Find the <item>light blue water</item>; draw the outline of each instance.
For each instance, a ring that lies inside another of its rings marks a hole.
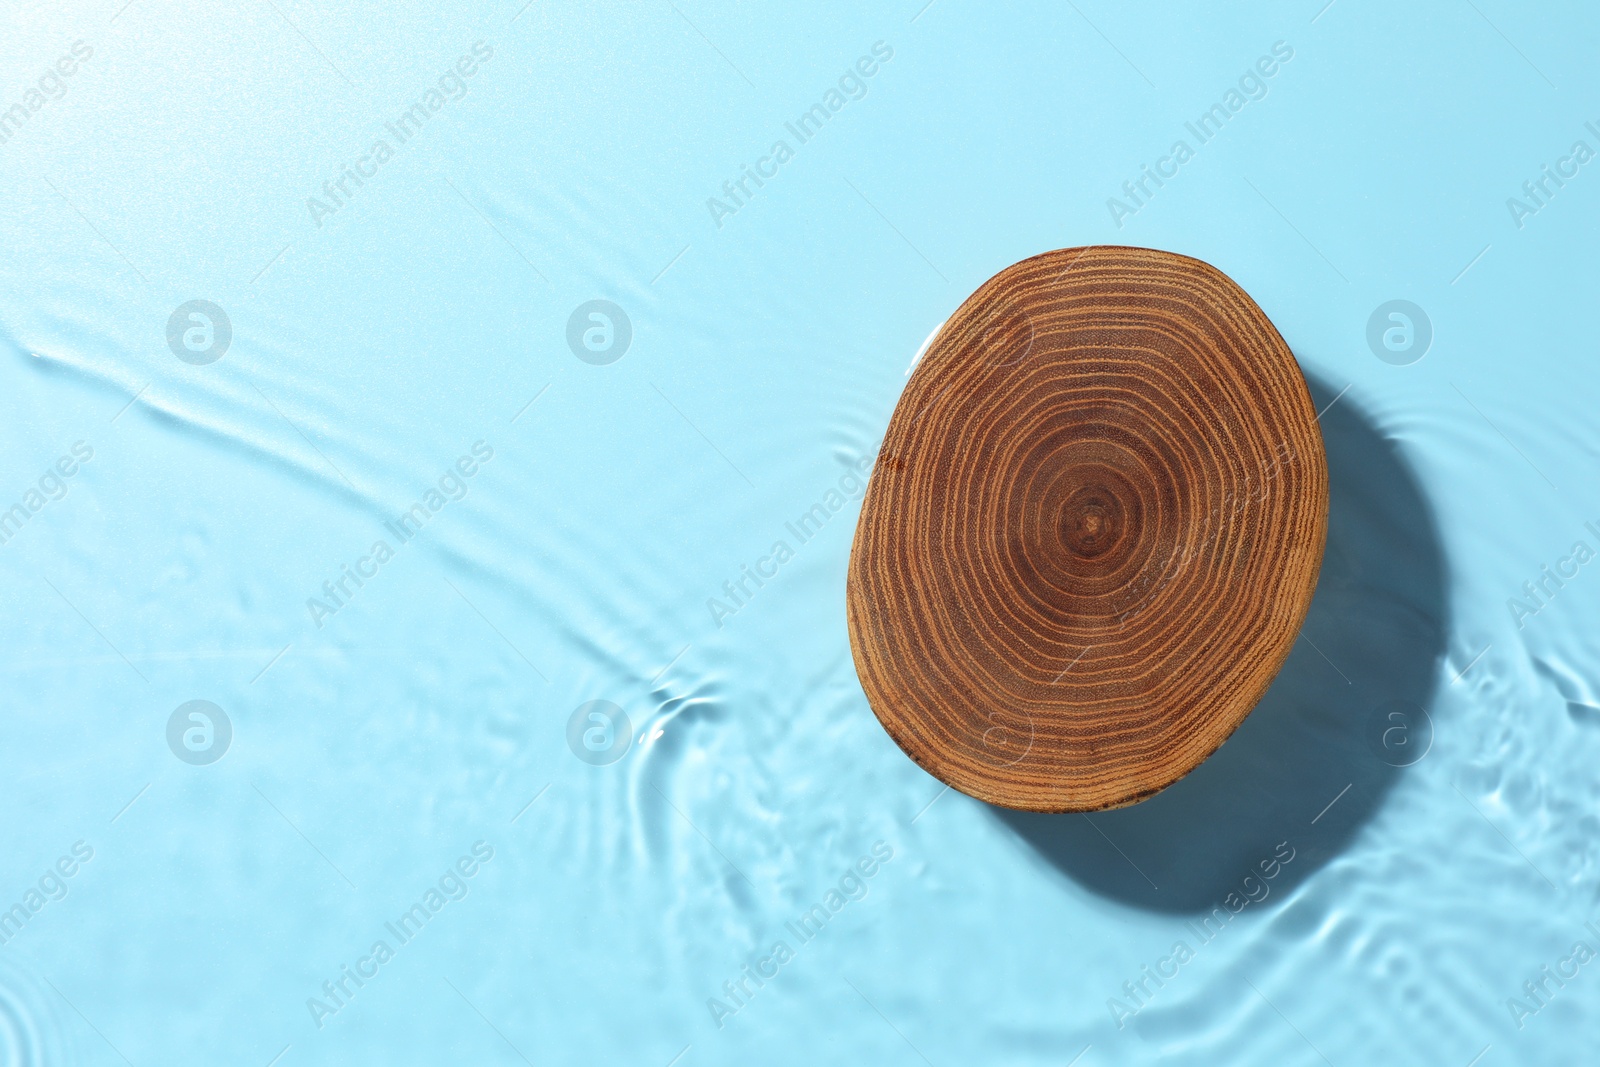
[[[1580,1063],[1599,1038],[1600,951],[1600,649],[1590,625],[1600,599],[1594,316],[1600,187],[1600,17],[1581,4],[1265,5],[880,4],[402,5],[97,0],[8,6],[0,23],[0,509],[21,505],[0,547],[0,934],[0,1062],[23,1064],[677,1063],[1180,1064]],[[1093,819],[1005,814],[939,786],[896,749],[868,710],[847,654],[842,591],[860,484],[920,344],[985,277],[1036,251],[1095,242],[1154,246],[1208,259],[1250,291],[1290,342],[1326,412],[1334,502],[1324,579],[1301,642],[1268,699],[1217,756],[1166,795]],[[1391,299],[1414,302],[1432,325],[1427,353],[1391,351],[1368,344],[1368,318]],[[221,307],[232,336],[214,363],[203,319],[168,320],[191,299]],[[785,524],[837,499],[837,512],[803,543]],[[805,142],[787,127],[816,103],[830,115]],[[591,299],[621,307],[621,319],[567,321]],[[419,502],[425,520],[407,541],[386,525]],[[1184,125],[1223,104],[1206,141]],[[407,138],[387,129],[418,104]]]

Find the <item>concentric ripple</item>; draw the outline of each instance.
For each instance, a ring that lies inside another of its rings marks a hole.
[[[1227,275],[1196,259],[1145,249],[1093,247],[1050,252],[1013,265],[986,282],[950,319],[915,370],[891,419],[858,525],[849,568],[847,621],[858,674],[875,713],[896,742],[927,771],[971,795],[1003,806],[1045,811],[1095,810],[1133,803],[1182,778],[1221,744],[1256,704],[1289,653],[1314,591],[1326,533],[1327,471],[1315,411],[1294,356],[1260,308]]]
[[[68,1062],[65,1046],[55,1020],[34,980],[13,964],[0,960],[0,1065],[7,1067],[31,1067]]]

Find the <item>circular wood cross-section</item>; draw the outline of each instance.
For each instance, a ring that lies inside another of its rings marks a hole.
[[[1294,356],[1260,308],[1228,277],[1203,261],[1165,252],[1117,246],[1047,252],[1011,266],[983,284],[939,331],[903,392],[889,425],[861,512],[847,575],[848,627],[857,671],[871,706],[888,733],[919,765],[958,790],[997,805],[1039,811],[1091,811],[1135,803],[1180,779],[1221,745],[1259,700],[1288,655],[1314,592],[1326,534],[1328,474],[1315,410]]]

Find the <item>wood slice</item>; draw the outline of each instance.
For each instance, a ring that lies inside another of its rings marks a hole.
[[[1294,643],[1314,592],[1326,534],[1328,473],[1312,400],[1294,356],[1262,310],[1226,275],[1202,261],[1165,252],[1119,246],[1051,251],[1011,266],[984,283],[942,328],[910,378],[887,429],[857,527],[847,576],[848,626],[857,671],[871,706],[888,733],[917,764],[956,789],[996,805],[1038,811],[1091,811],[1132,804],[1179,780],[1221,745],[1263,695]]]

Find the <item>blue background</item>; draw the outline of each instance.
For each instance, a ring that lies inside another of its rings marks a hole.
[[[1600,703],[1595,687],[1600,566],[1575,563],[1574,542],[1600,551],[1593,359],[1599,162],[1589,162],[1519,225],[1506,202],[1600,126],[1596,13],[1576,3],[1052,4],[623,4],[101,0],[11,4],[0,17],[0,109],[24,107],[0,149],[0,501],[31,512],[0,548],[0,908],[24,908],[0,949],[0,1059],[7,1063],[578,1063],[1195,1064],[1549,1063],[1595,1042],[1598,936]],[[1304,640],[1248,725],[1194,776],[1143,806],[1092,818],[1007,815],[942,787],[901,754],[871,716],[849,661],[842,590],[858,495],[801,545],[785,529],[876,449],[918,347],[984,278],[1037,251],[1097,242],[1161,247],[1215,263],[1255,297],[1294,349],[1323,408],[1333,485],[1329,555]],[[331,215],[307,206],[480,41],[493,55]],[[1373,310],[1398,298],[1424,309],[1432,346],[1409,366],[1381,360],[1366,341]],[[196,698],[223,708],[233,735],[220,760],[191,766],[167,742],[173,709]],[[566,341],[574,308],[612,300],[631,321],[631,344],[606,366],[579,360]],[[176,359],[167,319],[194,298],[223,308],[233,340],[216,363]],[[592,699],[623,708],[631,740],[609,765],[580,760],[568,719]],[[1293,54],[1206,145],[1185,130],[1280,41]],[[806,144],[785,130],[880,41],[893,54]],[[494,452],[409,543],[385,532],[478,442]],[[402,948],[386,930],[480,842],[489,858]],[[1181,138],[1196,154],[1121,224],[1106,203]],[[788,930],[880,843],[891,853],[812,940]],[[395,555],[328,618],[306,605],[385,537]],[[730,216],[706,204],[781,138],[795,153]],[[707,606],[782,539],[794,555],[728,618]],[[322,989],[381,940],[396,951],[337,1005]],[[94,452],[34,514],[26,496],[79,441]],[[1259,896],[1205,940],[1195,926],[1231,893]],[[1125,991],[1183,941],[1191,955],[1164,984]],[[774,978],[724,992],[783,941],[791,951]],[[1295,856],[1266,882],[1244,879],[1282,845]],[[1523,587],[1566,559],[1569,576],[1531,600]],[[79,41],[93,54],[68,76],[45,78]]]

